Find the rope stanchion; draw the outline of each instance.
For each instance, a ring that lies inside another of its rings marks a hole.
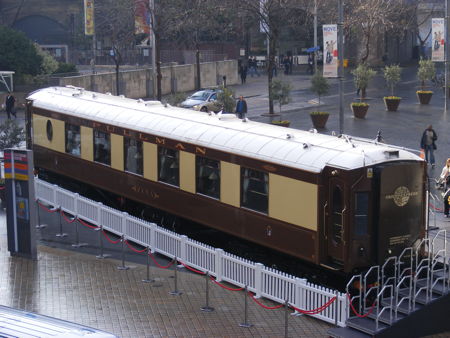
[[[429,206],[436,211],[438,211],[442,212],[444,210],[441,208],[439,208],[435,206],[434,206],[430,201]]]
[[[265,309],[269,310],[273,310],[282,308],[284,305],[285,304],[281,304],[271,307],[267,306],[258,301],[251,292],[248,292],[248,294],[253,301],[260,306]]]
[[[99,229],[99,227],[94,225],[91,225],[79,218],[77,218],[78,222],[84,226],[89,228],[92,229]]]
[[[130,249],[136,253],[142,253],[148,250],[146,249],[148,248],[144,248],[143,250],[138,250],[133,247],[126,239],[125,242],[125,243]]]
[[[73,218],[69,218],[66,216],[64,211],[62,210],[60,210],[60,212],[65,221],[70,224],[75,222],[77,219],[75,215]]]
[[[229,291],[241,291],[245,289],[243,288],[232,288],[225,286],[218,282],[211,276],[210,277],[211,281],[212,281],[217,285],[224,289],[228,290]]]
[[[240,327],[249,328],[253,326],[252,324],[248,323],[248,304],[247,297],[248,291],[248,287],[246,284],[245,288],[244,299],[244,322],[239,324]]]
[[[332,298],[327,302],[323,305],[318,308],[311,310],[303,310],[296,307],[291,304],[290,305],[294,310],[300,313],[310,315],[318,314],[322,312],[334,302],[337,298],[335,295],[333,298]]]
[[[103,228],[101,225],[94,230],[98,232],[98,236],[100,252],[99,255],[96,256],[97,259],[104,259],[109,257],[112,256],[108,254],[104,254],[103,240],[102,238]],[[83,224],[85,223],[83,221],[79,219],[80,223]]]
[[[146,250],[147,250],[146,265],[146,279],[143,279],[142,282],[145,283],[154,283],[155,281],[155,279],[150,278],[150,257],[151,251],[150,247],[147,247]],[[153,286],[155,286],[154,284]],[[160,284],[159,286],[161,286]]]
[[[289,307],[288,300],[286,299],[284,304],[283,305],[285,308],[285,338],[288,338],[288,324],[289,312]]]
[[[51,209],[50,209],[46,207],[37,200],[38,205],[43,209],[46,211],[50,213],[53,213],[59,210],[59,208],[55,207]]]
[[[179,261],[183,266],[189,270],[198,274],[205,275],[206,273],[193,268],[187,265],[181,261]]]
[[[174,286],[174,290],[168,293],[171,295],[178,296],[182,294],[183,293],[179,291],[177,285],[177,272],[178,268],[176,264],[174,268],[174,281],[175,285]],[[177,261],[177,257],[175,257],[173,262],[176,263]]]
[[[362,315],[355,309],[352,303],[351,299],[350,294],[347,293],[347,295],[349,302],[351,308],[353,312],[356,316],[360,318],[364,318],[370,315],[373,311],[375,307],[376,303],[376,301],[374,302],[369,310],[366,314]]]
[[[61,212],[59,212],[59,233],[56,234],[56,237],[62,238],[67,236],[67,233],[63,233]],[[58,209],[59,210],[61,210],[60,206]]]
[[[125,243],[126,241],[124,236],[122,234],[122,238],[121,236],[120,240],[122,244],[122,265],[117,267],[118,270],[127,270],[131,267],[125,265]]]
[[[40,218],[40,214],[39,199],[36,199],[37,209],[38,224],[34,227],[39,230],[45,228],[48,226],[46,224],[42,224]]]
[[[153,261],[157,267],[164,269],[167,269],[174,264],[175,261],[173,259],[171,262],[170,261],[168,265],[164,266],[161,265],[157,262],[152,253],[150,253],[150,256]]]
[[[206,305],[202,307],[201,306],[201,311],[206,312],[210,312],[214,311],[214,308],[209,306],[209,271],[205,273],[204,272],[205,277],[205,281],[206,283],[205,287],[206,301]]]
[[[88,245],[88,243],[81,243],[79,239],[79,222],[76,222],[75,227],[75,235],[76,241],[73,245],[72,243],[72,247],[77,248],[84,247]],[[72,223],[77,220],[77,216],[75,216]]]

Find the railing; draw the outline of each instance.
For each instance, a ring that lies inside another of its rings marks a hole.
[[[344,327],[348,316],[347,311],[348,307],[347,298],[345,294],[310,283],[303,279],[266,267],[259,263],[255,263],[193,240],[187,237],[162,228],[156,225],[121,212],[39,179],[35,179],[36,198],[41,202],[51,205],[92,224],[98,226],[119,236],[128,241],[132,241],[146,247],[150,248],[151,252],[156,252],[171,258],[176,258],[195,269],[206,272],[215,277],[217,281],[225,281],[241,287],[247,286],[248,290],[254,292],[256,297],[264,297],[273,301],[281,303],[287,302],[296,308],[308,310],[320,308],[328,302],[332,303],[321,311],[310,311],[309,315],[324,321]]]

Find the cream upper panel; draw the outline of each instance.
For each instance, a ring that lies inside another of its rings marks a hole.
[[[61,152],[65,152],[65,125],[63,121],[58,120],[46,117],[39,115],[33,114],[33,123],[34,143],[41,146],[48,148],[55,151]],[[51,130],[52,139],[49,139],[47,129],[49,129],[49,135]]]

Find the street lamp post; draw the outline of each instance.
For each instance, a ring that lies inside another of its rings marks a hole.
[[[150,18],[151,22],[149,26],[150,30],[149,38],[151,42],[152,54],[152,71],[153,97],[156,101],[157,97],[157,81],[156,60],[156,46],[154,29],[155,25],[155,15],[154,13],[155,9],[155,5],[154,0],[149,0],[149,7],[151,12],[150,14]]]
[[[314,49],[315,47],[314,54],[314,72],[316,75],[317,71],[317,56],[318,54],[316,48],[318,46],[317,27],[318,23],[317,20],[317,0],[314,0]]]
[[[344,91],[343,87],[344,83],[344,70],[343,66],[344,56],[344,52],[343,29],[343,7],[344,5],[343,0],[338,0],[338,12],[339,16],[338,29],[338,57],[339,65],[338,63],[339,86],[339,133],[342,134],[344,133],[344,97],[343,93]]]
[[[445,77],[444,88],[444,114],[447,114],[448,104],[448,68],[449,50],[448,46],[449,30],[448,23],[449,25],[449,0],[445,0],[445,18],[444,23],[445,31],[444,60],[444,73]]]

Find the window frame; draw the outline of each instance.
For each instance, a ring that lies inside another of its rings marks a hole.
[[[197,155],[195,160],[196,186],[196,193],[212,198],[220,200],[220,191],[221,186],[220,182],[221,172],[221,166],[220,161],[202,156]],[[201,175],[200,171],[206,171],[205,175]]]
[[[241,167],[240,180],[240,187],[241,191],[240,196],[240,207],[247,209],[267,215],[269,210],[269,193],[270,189],[269,178],[269,174],[266,172],[246,167]],[[262,202],[262,207],[255,207],[254,203],[261,203]],[[257,175],[250,175],[256,173],[263,176],[258,178]],[[257,184],[261,184],[262,189],[256,189],[258,188]],[[251,189],[249,188],[252,184],[253,186]],[[249,196],[253,196],[250,200]],[[262,200],[258,202],[258,198]],[[253,194],[248,195],[249,192]]]
[[[65,149],[65,153],[68,154],[79,157],[81,157],[81,126],[65,122],[65,143],[64,147]],[[73,133],[75,133],[75,142],[73,136],[71,140],[75,145],[78,141],[78,147],[74,147],[70,149],[68,149],[69,140],[68,133],[69,131]],[[71,127],[76,127],[74,128],[79,130],[78,131],[74,131]],[[73,152],[74,148],[78,150],[78,154],[77,152]],[[79,139],[80,140],[76,141],[76,138],[77,134]]]
[[[143,142],[134,138],[124,136],[123,142],[124,152],[123,163],[124,161],[124,170],[125,172],[141,176],[143,176]],[[136,152],[134,156],[136,169],[135,171],[131,170],[128,161],[129,151],[131,146],[136,146]],[[135,145],[130,145],[130,142],[135,142]]]
[[[177,149],[167,148],[169,147],[158,146],[157,155],[158,153],[157,181],[168,184],[173,186],[180,187],[180,151]],[[162,177],[162,170],[168,170],[172,169],[172,171],[166,174],[177,173],[170,178],[166,179]],[[175,159],[170,164],[168,163],[166,164],[167,159]],[[166,168],[161,168],[163,164]],[[167,154],[171,152],[175,152],[172,154]],[[175,162],[175,167],[171,168],[174,164]]]
[[[93,161],[97,163],[103,164],[109,166],[111,166],[111,134],[102,131],[97,129],[93,129]],[[106,159],[108,160],[104,161],[100,161],[99,158],[96,141],[99,137],[96,136],[96,133],[100,133],[105,135],[105,140],[107,140],[107,144],[109,144],[106,155],[107,155]]]

